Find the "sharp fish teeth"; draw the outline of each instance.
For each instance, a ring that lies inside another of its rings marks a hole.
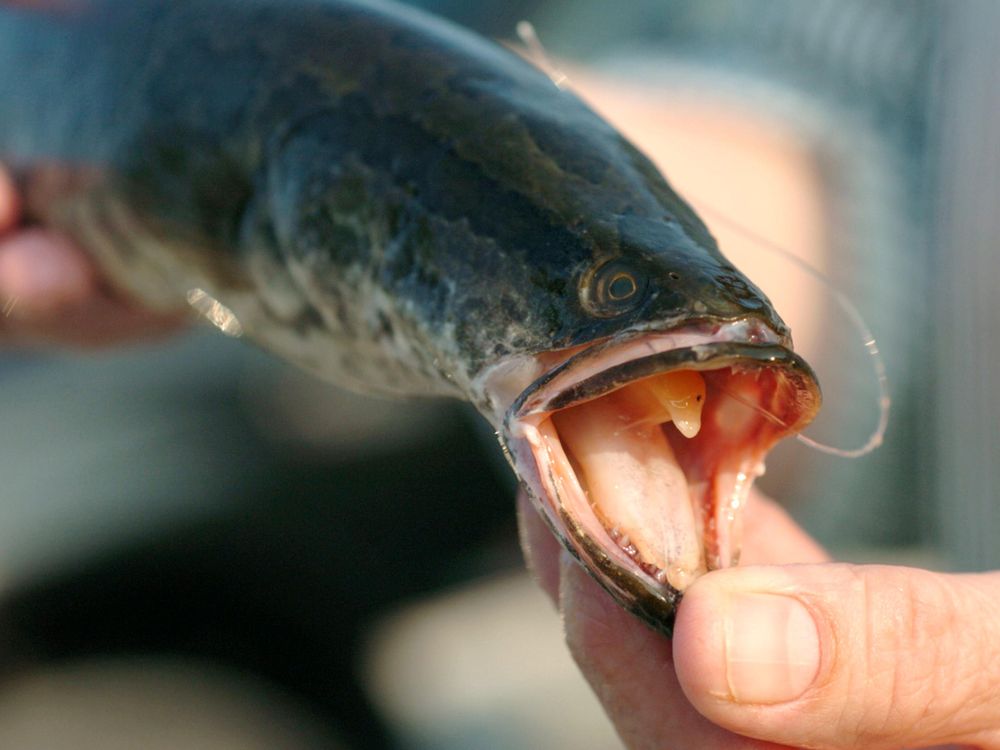
[[[706,391],[704,379],[698,372],[690,370],[682,370],[665,373],[647,380],[643,383],[668,413],[678,431],[687,438],[693,438],[699,433],[701,426],[701,417]]]

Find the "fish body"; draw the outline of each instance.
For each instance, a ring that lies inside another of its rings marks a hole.
[[[624,605],[665,631],[687,578],[733,559],[721,546],[719,477],[747,476],[775,440],[802,427],[818,409],[819,390],[807,365],[791,352],[789,331],[761,292],[725,259],[705,226],[642,154],[577,98],[517,55],[446,22],[400,6],[351,0],[65,0],[42,11],[0,7],[0,158],[18,173],[30,217],[66,231],[92,252],[113,282],[147,306],[165,311],[194,304],[278,355],[348,388],[393,395],[450,395],[469,400],[493,424],[516,471],[566,545]],[[589,443],[565,440],[573,411],[581,435],[615,414],[608,397],[646,415],[645,382],[659,395],[671,384],[660,376],[680,369],[708,380],[707,404],[723,403],[733,388],[755,417],[712,406],[705,414],[720,424],[685,442],[661,425],[678,421],[679,406],[647,407],[665,419],[626,445],[662,445],[637,467],[643,488],[676,474],[684,517],[632,554],[613,516],[623,514],[641,526],[670,508],[643,509],[649,490],[626,492],[623,508],[599,490],[604,475]],[[753,425],[730,440],[725,427],[742,419]]]

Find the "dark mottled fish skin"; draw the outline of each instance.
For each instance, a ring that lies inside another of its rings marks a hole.
[[[761,293],[722,257],[706,228],[642,155],[571,93],[559,89],[541,72],[501,47],[439,20],[394,5],[343,1],[71,0],[61,12],[0,8],[0,158],[19,167],[28,187],[34,216],[74,234],[101,259],[116,282],[157,308],[182,305],[188,288],[201,288],[234,310],[250,337],[328,378],[357,388],[395,393],[449,393],[484,402],[469,386],[483,368],[509,355],[570,347],[638,325],[666,326],[681,320],[732,320],[752,314],[783,335],[787,331]],[[597,263],[621,257],[650,281],[641,299],[618,315],[596,316],[579,299],[580,282]]]

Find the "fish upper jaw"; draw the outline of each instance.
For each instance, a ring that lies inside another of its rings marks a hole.
[[[491,372],[495,410],[508,403],[498,433],[505,453],[545,519],[568,549],[619,602],[656,628],[669,633],[680,596],[691,582],[707,571],[738,563],[743,509],[753,480],[763,472],[763,457],[778,440],[803,428],[819,410],[819,387],[809,366],[788,348],[786,339],[752,318],[737,321],[696,323],[668,331],[631,330],[586,347],[513,361]]]

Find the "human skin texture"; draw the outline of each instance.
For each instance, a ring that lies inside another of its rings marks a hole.
[[[184,323],[179,316],[152,313],[127,299],[102,279],[92,260],[67,238],[52,230],[21,225],[20,202],[8,173],[0,166],[0,319],[0,342],[9,346],[35,347],[49,345],[89,348],[161,336],[180,328]]]
[[[1000,574],[948,575],[899,566],[862,566],[836,563],[774,502],[754,492],[748,514],[742,566],[712,572],[692,584],[679,607],[672,643],[621,611],[559,548],[528,502],[518,498],[522,543],[530,569],[563,616],[567,645],[627,747],[640,750],[666,747],[672,737],[685,737],[685,745],[701,749],[860,748],[974,747],[989,750],[1000,747],[1000,626]]]

